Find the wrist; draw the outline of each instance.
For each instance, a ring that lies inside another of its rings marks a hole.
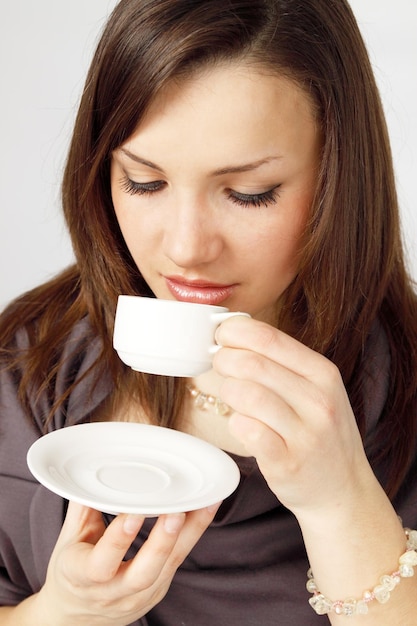
[[[311,569],[308,572],[307,590],[314,595],[308,601],[317,614],[321,615],[325,615],[333,612],[338,615],[350,616],[359,615],[367,615],[369,611],[369,605],[375,601],[381,604],[385,604],[390,600],[391,594],[400,583],[403,578],[412,578],[415,574],[415,568],[417,565],[417,531],[409,529],[405,529],[406,543],[406,551],[400,556],[397,569],[393,572],[381,576],[378,583],[371,589],[367,589],[360,598],[348,598],[344,600],[331,600],[319,591]]]
[[[299,519],[311,568],[318,588],[328,598],[360,598],[364,590],[374,588],[383,573],[394,573],[398,568],[398,559],[406,550],[406,540],[401,522],[387,497],[375,479],[378,488],[349,496],[325,510],[304,512]]]
[[[49,611],[45,608],[40,592],[28,597],[19,604],[15,606],[4,606],[0,607],[0,622],[2,626],[61,626],[59,621],[54,620],[48,616]]]

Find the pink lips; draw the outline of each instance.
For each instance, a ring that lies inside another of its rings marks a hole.
[[[181,301],[214,305],[218,305],[225,301],[231,294],[236,286],[235,284],[227,285],[213,283],[203,280],[187,280],[179,276],[165,277],[167,286],[170,292],[177,300]]]

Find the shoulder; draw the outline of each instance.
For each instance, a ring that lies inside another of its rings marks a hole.
[[[91,412],[108,394],[110,379],[103,370],[98,377],[96,369],[102,349],[102,341],[94,334],[87,316],[75,324],[68,334],[56,357],[56,371],[48,387],[42,388],[25,381],[26,354],[33,346],[29,330],[24,325],[16,331],[11,347],[3,351],[0,373],[0,404],[2,412],[0,419],[0,431],[6,427],[6,423],[15,422],[14,416],[26,413],[26,420],[36,427],[40,435],[44,432],[47,419],[53,412],[53,418],[47,430],[54,430],[64,426],[69,422],[74,423],[84,420]],[[66,402],[57,402],[64,397]],[[54,411],[54,404],[60,407]],[[22,381],[26,383],[22,390]]]

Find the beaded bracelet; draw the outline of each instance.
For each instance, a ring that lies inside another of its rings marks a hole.
[[[380,578],[379,584],[374,587],[372,591],[365,591],[361,599],[350,599],[333,601],[324,596],[318,589],[314,579],[311,569],[308,572],[307,590],[314,595],[308,601],[317,614],[324,615],[333,612],[339,615],[350,616],[367,614],[369,610],[368,606],[374,599],[381,604],[387,603],[390,598],[391,592],[400,582],[402,578],[411,578],[414,574],[414,567],[417,566],[417,530],[404,529],[407,540],[406,552],[400,556],[398,569],[390,575],[385,575]]]

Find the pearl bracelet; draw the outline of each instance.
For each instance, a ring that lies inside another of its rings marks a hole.
[[[312,570],[308,570],[308,580],[306,586],[308,591],[314,595],[308,601],[317,614],[324,615],[333,612],[339,615],[351,616],[367,614],[369,610],[368,606],[371,601],[376,600],[381,604],[385,604],[390,598],[391,592],[400,582],[402,578],[411,578],[414,574],[414,567],[417,566],[417,530],[404,529],[407,540],[406,552],[400,556],[398,569],[390,575],[385,575],[381,577],[379,583],[371,590],[365,591],[361,599],[350,599],[333,601],[324,596],[318,589],[313,576]]]

